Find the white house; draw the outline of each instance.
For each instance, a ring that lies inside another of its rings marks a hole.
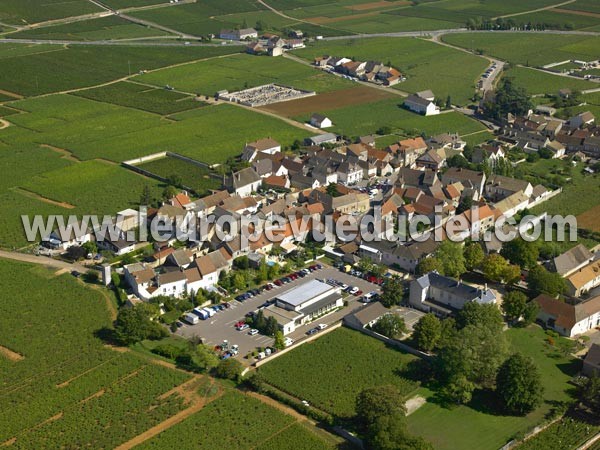
[[[346,161],[339,165],[337,172],[337,181],[349,185],[355,184],[362,180],[363,176],[363,169],[359,164],[355,163],[351,163]]]
[[[310,120],[310,124],[315,127],[320,129],[327,128],[333,126],[333,124],[331,120],[325,116],[317,113],[316,113],[311,116]]]
[[[254,142],[248,143],[245,146],[242,155],[242,160],[249,162],[251,162],[255,159],[259,152],[261,152],[272,155],[281,151],[281,145],[276,141],[270,138],[265,138]]]
[[[567,303],[563,301],[555,299],[547,295],[543,294],[532,300],[539,305],[539,309],[537,320],[547,327],[552,329],[562,335],[569,337],[573,337],[594,329],[600,325],[600,295],[589,300],[573,305]]]
[[[254,192],[256,192],[262,183],[262,179],[253,168],[246,168],[234,173],[226,179],[226,186],[229,191],[241,197],[245,197],[249,196]]]
[[[427,116],[440,114],[440,109],[433,101],[423,98],[422,98],[417,95],[409,95],[404,101],[404,106],[410,110],[417,113]]]

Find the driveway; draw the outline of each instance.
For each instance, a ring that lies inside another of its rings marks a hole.
[[[257,309],[260,305],[297,286],[311,279],[324,279],[332,278],[349,285],[356,286],[365,293],[373,291],[380,291],[378,286],[367,281],[342,272],[330,266],[324,266],[324,268],[270,291],[266,291],[241,303],[235,300],[230,301],[231,308],[216,313],[213,317],[193,325],[184,324],[184,326],[177,330],[176,334],[189,339],[194,336],[202,337],[207,345],[212,346],[221,344],[226,339],[230,345],[238,344],[240,352],[237,358],[245,364],[250,364],[254,362],[247,360],[243,357],[249,352],[259,347],[272,346],[273,338],[259,334],[252,336],[248,335],[248,330],[239,332],[234,327],[235,323],[244,319],[246,314]],[[301,326],[288,336],[297,341],[305,337],[308,330],[312,328],[318,323],[332,324],[340,320],[349,313],[363,305],[356,296],[349,296],[344,300],[348,301],[348,306],[326,316],[320,318],[315,322]]]

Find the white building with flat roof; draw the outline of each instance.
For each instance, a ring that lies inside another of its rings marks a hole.
[[[309,280],[283,293],[275,298],[275,304],[268,307],[263,310],[266,317],[275,317],[284,335],[292,333],[296,328],[343,306],[343,301],[339,287],[335,287],[318,280]]]

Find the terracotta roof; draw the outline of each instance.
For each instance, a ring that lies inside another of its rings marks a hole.
[[[407,139],[400,141],[399,140],[399,145],[408,149],[423,149],[427,148],[427,145],[425,141],[422,137],[418,137],[416,138]]]
[[[267,185],[272,186],[283,188],[285,188],[287,184],[287,177],[283,176],[281,176],[271,175],[271,176],[264,178],[263,182]]]
[[[580,269],[571,275],[567,278],[568,282],[572,284],[577,290],[592,280],[600,276],[600,261],[595,261]]]
[[[306,206],[307,211],[312,215],[315,214],[322,214],[324,211],[324,206],[321,202],[317,202],[317,203],[310,204]]]

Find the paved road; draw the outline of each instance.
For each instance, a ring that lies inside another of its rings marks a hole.
[[[300,278],[273,290],[265,292],[242,303],[233,300],[229,309],[219,312],[211,318],[194,325],[185,325],[175,333],[184,337],[198,336],[205,339],[208,345],[218,345],[226,339],[232,344],[237,344],[240,348],[238,359],[246,364],[254,362],[242,358],[249,352],[259,347],[272,345],[274,339],[259,334],[254,336],[248,335],[248,330],[241,332],[234,329],[234,324],[243,319],[248,312],[256,310],[260,305],[282,293],[311,279],[322,279],[333,278],[349,285],[357,286],[365,293],[372,291],[379,291],[378,286],[340,271],[331,267],[326,267],[308,275],[304,278]],[[316,322],[331,324],[337,322],[353,310],[364,306],[355,296],[350,296],[345,299],[349,302],[348,306],[320,319]],[[297,341],[304,337],[307,330],[314,327],[315,322],[298,328],[288,336]]]
[[[229,43],[229,42],[223,44],[191,42],[187,44],[184,42],[147,42],[138,40],[134,41],[107,40],[87,41],[65,40],[58,40],[50,39],[46,40],[42,39],[15,39],[1,38],[0,43],[43,44],[68,45],[99,46],[114,46],[118,45],[123,46],[137,46],[160,47],[186,47],[190,46],[203,47],[218,47],[227,45],[230,46],[241,46],[242,44],[233,42]]]

